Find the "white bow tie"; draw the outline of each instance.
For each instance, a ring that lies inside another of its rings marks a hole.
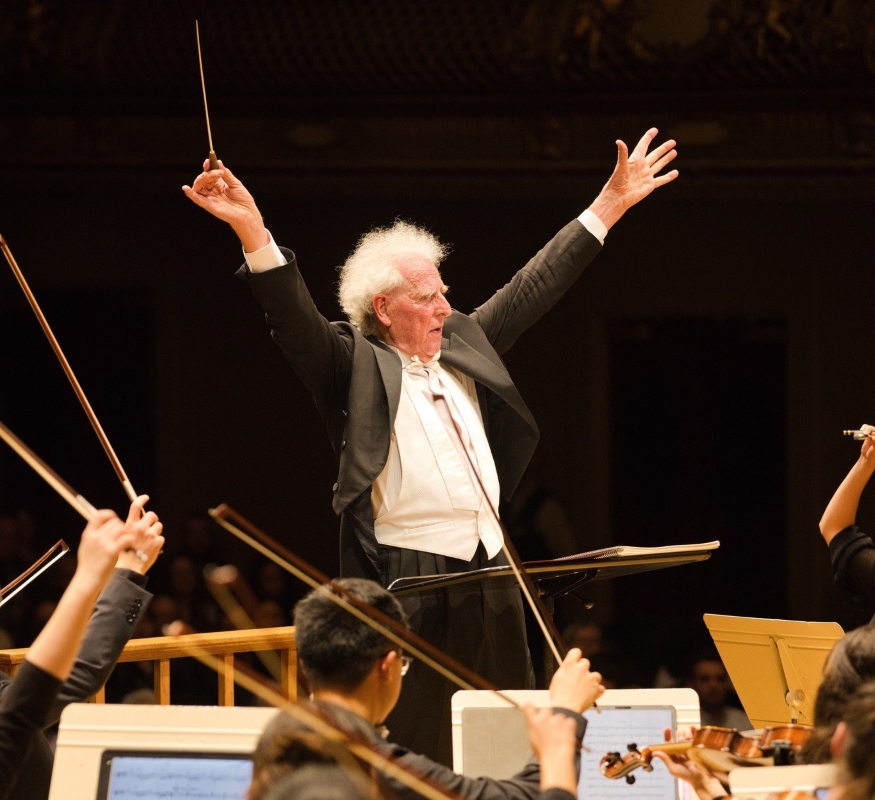
[[[423,369],[436,369],[439,365],[439,353],[432,360],[424,362],[416,355],[413,356],[410,363],[404,368],[409,371],[417,371]]]

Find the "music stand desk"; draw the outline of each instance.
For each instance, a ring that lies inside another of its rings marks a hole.
[[[546,561],[525,562],[523,567],[537,589],[548,612],[552,615],[554,598],[573,593],[579,588],[591,582],[707,560],[720,543],[715,541],[701,544],[651,548],[613,547],[568,557]],[[484,589],[508,589],[518,586],[511,566],[498,566],[462,573],[399,578],[390,584],[388,590],[398,597],[427,594],[433,592],[469,592],[477,582]],[[544,654],[545,681],[549,682],[554,669],[553,656],[548,647]]]
[[[755,728],[795,723],[813,725],[814,702],[822,677],[824,663],[830,650],[844,634],[841,626],[833,622],[809,622],[739,617],[705,614],[704,619],[748,717]]]
[[[610,551],[624,548],[608,548],[602,551],[546,561],[525,562],[523,566],[543,597],[550,600],[572,592],[586,583],[707,560],[720,543],[711,542],[700,545],[672,548],[628,548],[632,554],[601,555]],[[517,585],[511,566],[500,566],[460,573],[400,578],[392,582],[388,588],[395,596],[401,597],[442,589],[468,590],[477,581],[486,587],[505,588]]]

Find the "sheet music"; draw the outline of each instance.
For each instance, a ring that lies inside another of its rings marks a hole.
[[[627,744],[634,743],[640,748],[662,741],[665,728],[675,729],[672,707],[639,707],[633,708],[605,707],[600,714],[591,709],[584,714],[588,722],[584,740],[584,749],[581,754],[581,771],[578,789],[578,800],[622,799],[633,797],[637,800],[677,800],[677,790],[675,780],[660,761],[649,773],[640,768],[634,771],[635,783],[631,786],[623,779],[608,779],[599,772],[599,761],[609,751],[627,752]]]
[[[105,800],[242,800],[251,781],[253,768],[251,760],[238,758],[212,758],[138,757],[118,756],[113,758],[109,790]]]

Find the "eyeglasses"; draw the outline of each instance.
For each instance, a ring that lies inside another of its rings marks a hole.
[[[389,653],[394,652],[398,653],[401,664],[401,677],[405,676],[408,672],[412,663],[415,659],[411,656],[406,655],[398,649],[388,651],[383,657]]]

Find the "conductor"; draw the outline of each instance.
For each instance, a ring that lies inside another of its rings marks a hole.
[[[658,130],[650,128],[631,153],[620,140],[615,171],[589,208],[562,228],[508,283],[469,315],[450,308],[439,268],[447,248],[425,229],[403,221],[365,233],[342,268],[338,295],[348,320],[330,323],[316,310],[292,251],[276,246],[250,193],[226,166],[204,171],[183,192],[195,203],[232,226],[243,246],[246,261],[240,272],[263,307],[273,337],[315,400],[339,464],[332,505],[340,520],[340,575],[371,578],[386,586],[399,577],[460,572],[504,564],[501,529],[490,510],[512,494],[537,444],[538,427],[500,359],[520,335],[556,304],[600,250],[608,231],[628,209],[679,173],[659,174],[677,156],[673,139],[647,152]],[[474,588],[459,592],[441,591],[401,600],[414,631],[502,689],[533,686],[519,590]],[[455,687],[422,664],[413,663],[396,710],[387,722],[395,742],[449,765],[451,756],[449,698]]]

